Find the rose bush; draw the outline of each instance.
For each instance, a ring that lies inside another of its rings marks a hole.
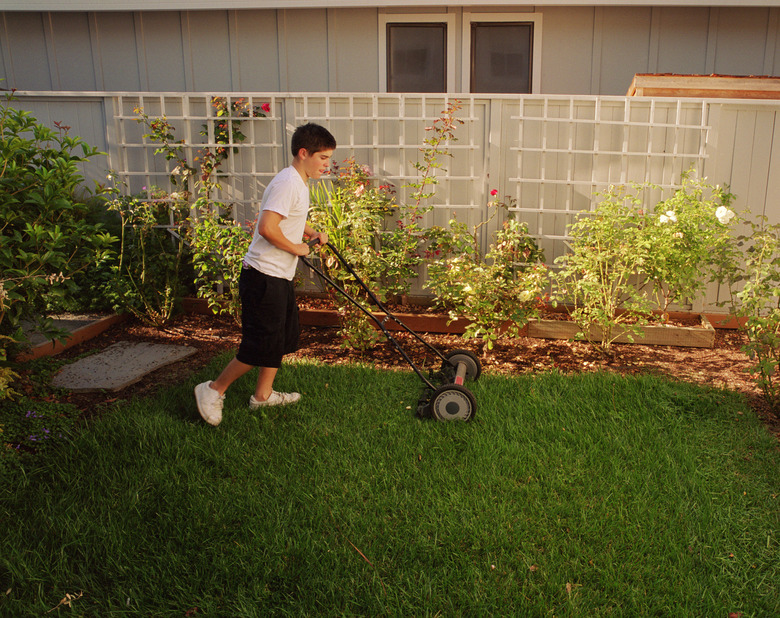
[[[469,321],[464,333],[465,338],[478,338],[483,342],[485,351],[492,349],[496,340],[501,336],[516,337],[528,321],[538,316],[541,299],[547,289],[548,277],[542,253],[527,232],[527,226],[510,218],[506,219],[496,233],[494,241],[483,259],[478,245],[478,231],[510,207],[506,201],[494,199],[489,205],[489,217],[477,224],[470,230],[462,223],[452,218],[449,230],[433,229],[430,233],[432,240],[427,253],[430,259],[427,286],[434,294],[437,304],[448,311],[452,320],[464,319]],[[490,195],[497,196],[495,189]]]
[[[153,187],[143,195],[122,195],[119,188],[121,184],[115,176],[108,174],[115,183],[107,190],[115,196],[108,204],[108,210],[118,212],[121,222],[119,262],[112,269],[114,274],[107,292],[111,296],[115,309],[128,312],[151,325],[161,327],[169,323],[178,307],[185,288],[182,278],[185,255],[185,245],[181,237],[184,230],[187,206],[185,201],[171,199],[169,193]]]
[[[612,342],[624,332],[631,341],[642,333],[642,326],[655,317],[650,310],[660,308],[660,317],[666,316],[671,305],[690,303],[700,297],[709,282],[722,280],[737,262],[731,238],[736,215],[729,207],[734,197],[727,189],[710,185],[691,170],[682,175],[680,185],[671,197],[655,204],[651,213],[645,205],[654,186],[648,183],[608,188],[602,195],[593,212],[582,213],[570,229],[572,252],[556,259],[561,268],[555,277],[557,301],[573,304],[572,318],[581,326],[580,336],[587,339],[597,332],[602,336],[598,346],[606,353],[610,353]]]
[[[381,251],[381,238],[385,217],[394,210],[394,192],[390,184],[376,184],[369,168],[356,162],[354,158],[348,158],[342,166],[334,164],[329,179],[323,181],[313,187],[310,215],[311,227],[328,233],[329,241],[367,284],[380,287],[386,258]],[[378,341],[379,336],[372,326],[368,317],[332,288],[328,286],[326,290],[338,308],[341,321],[341,333],[345,346],[357,349],[368,349]],[[368,305],[366,295],[347,268],[331,253],[326,250],[320,253],[322,270],[351,295]],[[386,295],[382,289],[374,289],[379,297]]]
[[[666,313],[671,305],[681,306],[700,298],[708,282],[718,278],[729,253],[733,227],[737,222],[736,215],[730,207],[734,197],[727,189],[708,184],[705,179],[696,178],[694,170],[682,174],[680,186],[671,197],[656,204],[654,210],[658,221],[647,222],[642,226],[647,236],[643,243],[650,248],[642,265],[642,271],[651,282],[653,292],[662,312]],[[652,187],[646,184],[642,190]]]
[[[231,218],[212,213],[206,213],[197,218],[190,219],[187,234],[190,244],[197,296],[206,300],[210,309],[216,314],[227,314],[240,324],[241,306],[238,284],[241,272],[244,256],[251,242],[254,228],[254,221],[242,226]]]
[[[731,310],[741,321],[741,327],[749,339],[743,349],[754,363],[750,370],[768,403],[776,410],[780,408],[780,380],[778,374],[780,363],[780,224],[770,224],[764,216],[748,222],[748,232],[738,237],[737,242],[743,250],[743,260],[730,272]]]
[[[652,237],[644,232],[646,221],[639,196],[625,187],[611,187],[602,194],[593,212],[582,213],[570,228],[571,252],[554,260],[561,268],[553,277],[555,287],[554,300],[572,305],[571,317],[581,327],[579,336],[598,346],[605,354],[611,353],[611,343],[625,331],[630,340],[641,333],[641,326],[647,323],[651,302],[638,284],[637,276],[642,274],[652,249]],[[594,341],[594,330],[599,331],[601,341]]]

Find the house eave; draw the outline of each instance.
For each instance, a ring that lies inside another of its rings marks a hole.
[[[477,0],[427,0],[423,2],[411,0],[205,0],[67,0],[0,0],[0,11],[142,11],[165,10],[266,9],[340,8],[419,8],[423,6],[433,8],[484,6]],[[532,3],[515,0],[488,0],[491,7],[523,6],[528,7],[559,6],[678,6],[701,7],[777,7],[777,0],[620,0],[616,1],[570,0],[536,0]]]

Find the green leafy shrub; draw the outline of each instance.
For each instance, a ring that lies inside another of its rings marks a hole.
[[[593,343],[595,328],[601,333],[600,349],[607,354],[611,352],[611,343],[625,331],[630,340],[641,333],[641,326],[647,323],[652,301],[642,290],[641,282],[638,278],[645,270],[653,245],[651,236],[644,230],[649,221],[642,210],[640,197],[625,187],[609,187],[592,213],[583,213],[569,229],[572,251],[555,259],[561,268],[553,277],[556,286],[555,299],[572,304],[571,316],[581,329],[580,336]]]
[[[438,304],[448,310],[451,320],[464,319],[469,320],[463,337],[481,339],[487,351],[492,349],[496,340],[501,336],[516,337],[527,322],[538,315],[541,298],[546,290],[548,277],[547,270],[542,263],[544,258],[534,240],[528,234],[526,225],[511,219],[505,220],[484,258],[479,254],[478,231],[492,220],[500,210],[509,208],[505,202],[495,200],[488,205],[493,209],[492,215],[469,230],[466,225],[453,219],[448,230],[432,229],[430,233],[431,241],[427,254],[430,259],[427,287],[432,290]]]
[[[351,158],[346,160],[343,167],[334,166],[331,178],[313,187],[310,220],[312,228],[328,233],[329,240],[363,281],[370,285],[376,284],[381,280],[384,262],[380,249],[380,238],[385,217],[393,209],[393,192],[389,185],[375,186],[369,169]],[[327,289],[338,309],[341,325],[340,333],[346,346],[361,350],[369,349],[379,338],[368,317],[332,288]],[[323,271],[350,294],[368,306],[366,295],[356,282],[354,277],[332,253],[325,250],[320,253]],[[384,294],[381,290],[375,290],[380,297]]]
[[[404,186],[412,190],[409,201],[399,206],[396,225],[383,236],[383,254],[385,258],[385,280],[388,291],[397,294],[404,294],[410,289],[412,280],[418,275],[418,268],[424,258],[422,248],[429,239],[430,231],[424,227],[424,216],[434,208],[430,202],[435,195],[435,188],[438,183],[437,171],[444,171],[442,158],[451,157],[450,144],[457,141],[456,129],[464,123],[457,115],[462,107],[460,101],[448,101],[446,107],[426,130],[427,136],[423,141],[418,160],[412,162],[413,167],[417,170],[417,178]]]
[[[206,299],[211,310],[216,314],[228,314],[240,323],[241,305],[238,286],[244,256],[252,240],[252,227],[247,228],[235,222],[232,218],[224,217],[214,214],[205,214],[195,219],[190,219],[189,237],[198,298]]]
[[[172,201],[167,193],[152,188],[149,195],[124,196],[114,187],[115,198],[109,202],[108,208],[118,213],[121,219],[120,254],[110,290],[116,308],[130,313],[145,322],[160,328],[170,322],[183,295],[182,271],[185,249],[181,236],[184,226],[186,205],[179,201]]]
[[[740,283],[742,287],[732,295],[732,310],[735,315],[743,319],[741,328],[747,335],[747,342],[743,349],[754,363],[750,370],[768,403],[776,410],[780,407],[780,382],[777,372],[780,361],[780,224],[769,224],[765,217],[759,217],[757,221],[749,222],[750,232],[740,237],[737,242],[745,249],[743,267],[732,274],[732,291],[734,283]]]
[[[21,346],[27,341],[21,324],[28,320],[38,322],[38,329],[50,335],[58,334],[47,317],[47,310],[53,299],[76,295],[79,291],[72,275],[110,256],[115,238],[106,232],[101,223],[88,222],[80,164],[100,154],[78,137],[68,135],[69,127],[56,123],[56,130],[40,124],[29,112],[11,107],[12,93],[0,106],[0,262],[0,364],[6,359],[8,350]]]
[[[108,210],[104,186],[87,202],[87,211],[84,216],[84,222],[98,225],[115,240],[110,250],[97,257],[90,265],[71,274],[70,279],[75,292],[47,298],[47,314],[94,312],[108,312],[114,310],[110,295],[105,292],[110,288],[114,270],[118,261],[121,230],[120,219],[117,213]]]
[[[243,256],[251,240],[251,234],[239,224],[223,214],[229,207],[212,199],[213,191],[220,188],[218,176],[220,166],[236,148],[229,148],[228,144],[239,144],[247,139],[242,130],[242,118],[265,117],[270,108],[267,103],[251,109],[245,99],[228,100],[222,97],[213,97],[211,103],[217,116],[202,127],[201,135],[208,137],[210,131],[217,146],[200,148],[192,166],[184,156],[184,141],[175,139],[175,129],[166,117],[149,117],[142,108],[135,108],[139,123],[145,124],[148,131],[144,136],[159,145],[153,152],[175,163],[169,177],[174,191],[168,194],[158,190],[157,199],[148,203],[160,205],[169,204],[167,233],[179,238],[185,237],[189,243],[192,256],[192,278],[198,296],[207,300],[210,308],[216,313],[227,313],[240,321],[240,302],[238,284]],[[165,322],[179,299],[183,285],[175,285],[182,280],[182,269],[190,263],[182,263],[183,242],[175,243],[176,252],[171,254],[169,237],[160,263],[158,258],[157,279],[168,270],[165,280],[159,283],[165,291],[158,308],[149,304],[147,295],[140,293],[136,277],[125,277],[126,297],[138,301],[153,322]],[[145,250],[139,234],[150,236],[156,220],[161,223],[167,213],[142,213],[133,198],[122,198],[127,204],[118,203],[118,210],[129,210],[125,219],[140,218],[151,223],[150,229],[136,223],[136,235],[139,239],[135,246]],[[197,214],[184,221],[184,214],[189,208]],[[155,246],[161,246],[159,239]]]
[[[370,170],[350,158],[341,169],[335,166],[333,180],[321,183],[312,190],[312,227],[327,232],[333,244],[378,297],[390,301],[409,292],[423,258],[422,246],[428,241],[428,230],[423,227],[424,215],[433,208],[428,201],[435,195],[436,170],[442,168],[441,157],[449,156],[448,145],[455,139],[455,129],[464,122],[456,117],[461,104],[456,101],[450,103],[437,119],[425,130],[429,132],[420,151],[420,158],[412,163],[419,176],[405,187],[412,189],[408,203],[397,203],[394,188],[386,184],[375,186]],[[345,346],[368,350],[379,338],[368,317],[348,301],[333,295],[340,313]],[[323,259],[326,270],[354,296],[364,296],[349,272],[337,263],[336,258],[326,254]]]
[[[655,216],[652,221],[644,226],[649,249],[643,267],[646,277],[651,281],[662,312],[666,313],[672,304],[683,304],[699,298],[703,293],[707,283],[718,277],[725,261],[732,262],[729,253],[731,249],[732,228],[738,221],[730,207],[734,197],[727,189],[708,184],[705,179],[696,178],[693,170],[682,175],[680,188],[670,198],[655,205]]]
[[[669,199],[658,202],[650,213],[645,205],[651,184],[614,187],[599,195],[601,199],[593,212],[582,213],[570,229],[572,252],[556,259],[561,268],[555,278],[558,300],[573,304],[572,317],[581,328],[581,336],[590,340],[597,331],[601,335],[600,348],[608,354],[615,339],[625,333],[629,341],[642,334],[642,327],[658,316],[664,320],[671,304],[691,302],[700,297],[709,282],[723,278],[723,272],[737,263],[730,237],[736,214],[729,208],[734,196],[724,189],[696,178],[694,169],[682,174],[680,187]],[[650,311],[659,307],[661,312],[655,315]]]

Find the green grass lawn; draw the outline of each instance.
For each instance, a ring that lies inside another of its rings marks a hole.
[[[251,413],[245,406],[255,378],[247,376],[228,393],[223,424],[215,429],[198,420],[191,387],[216,373],[226,360],[223,355],[207,371],[156,398],[122,405],[77,433],[70,445],[44,453],[2,485],[0,508],[0,615],[43,616],[68,594],[78,598],[48,615],[99,616],[491,616],[723,616],[739,611],[744,616],[780,616],[780,455],[777,444],[738,395],[652,377],[624,378],[607,374],[562,375],[554,373],[513,378],[485,375],[472,387],[480,408],[473,423],[424,422],[413,417],[421,385],[415,374],[302,362],[288,365],[279,373],[276,388],[301,390],[305,398],[295,406]]]

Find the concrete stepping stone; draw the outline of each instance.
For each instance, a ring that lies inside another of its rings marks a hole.
[[[118,391],[138,381],[143,377],[157,369],[195,354],[196,349],[189,346],[160,344],[146,342],[136,343],[123,341],[114,344],[99,353],[86,357],[66,366],[54,376],[51,383],[54,387],[67,389],[74,392],[109,391]]]

